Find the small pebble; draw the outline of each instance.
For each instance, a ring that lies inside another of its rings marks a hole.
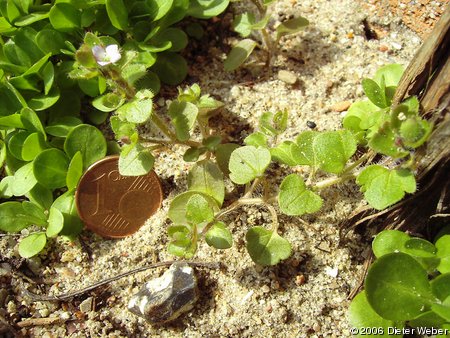
[[[392,42],[391,44],[393,48],[397,50],[401,50],[402,49],[402,45],[400,43]]]
[[[82,313],[87,313],[93,310],[93,297],[89,297],[86,299],[80,304],[79,308]]]
[[[350,106],[353,103],[349,101],[342,101],[337,103],[336,103],[331,107],[333,111],[337,112],[341,112],[347,110]]]
[[[280,70],[278,73],[278,79],[288,84],[294,85],[298,80],[298,77],[292,72],[284,70]]]
[[[389,49],[389,47],[383,44],[384,45],[380,45],[379,47],[379,51],[384,52],[388,51]]]
[[[313,121],[309,121],[309,119],[306,123],[307,127],[311,129],[313,129],[317,127],[317,124]]]
[[[336,268],[326,267],[325,269],[325,273],[331,277],[336,278],[338,274],[338,268]]]
[[[263,285],[261,289],[262,292],[265,293],[269,293],[270,291],[270,287],[267,285]]]
[[[305,276],[302,274],[296,276],[296,282],[295,280],[296,285],[298,285],[299,286],[304,284],[305,282]]]

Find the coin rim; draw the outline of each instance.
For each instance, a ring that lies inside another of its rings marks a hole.
[[[100,165],[104,162],[115,160],[119,161],[119,155],[109,155],[100,160],[99,160],[92,164],[88,167],[80,178],[78,182],[77,187],[75,191],[75,203],[78,215],[81,220],[86,228],[92,232],[105,238],[115,239],[124,238],[130,236],[135,233],[144,225],[147,220],[143,221],[141,225],[138,226],[134,232],[124,235],[111,235],[107,233],[100,231],[94,231],[87,220],[81,214],[79,204],[80,204],[79,199],[81,198],[79,195],[79,187],[81,183],[90,170],[94,169],[96,166]],[[160,198],[156,210],[160,209],[163,199],[163,191],[161,181],[159,177],[153,169],[145,175],[131,176],[127,177],[134,177],[152,175],[156,178],[158,189],[160,193]],[[93,228],[97,230],[100,228]]]

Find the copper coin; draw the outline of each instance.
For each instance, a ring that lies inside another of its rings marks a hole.
[[[158,210],[161,205],[163,196],[161,184],[154,170],[143,176],[121,176],[118,169],[118,156],[109,156],[91,165],[81,178],[76,191],[76,204],[79,215],[87,228],[103,237],[114,238],[120,238],[128,236],[134,233],[144,224],[146,220]]]

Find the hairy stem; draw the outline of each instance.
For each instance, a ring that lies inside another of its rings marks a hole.
[[[185,145],[191,147],[198,147],[202,145],[200,142],[190,140],[186,141],[172,140],[166,139],[150,138],[146,138],[140,137],[138,141],[152,143],[162,145],[167,145],[178,144]]]
[[[312,186],[312,189],[316,191],[319,190],[338,184],[339,184],[352,179],[355,179],[359,173],[360,172],[353,172],[355,173],[350,173],[346,175],[337,177],[333,177],[316,183]]]

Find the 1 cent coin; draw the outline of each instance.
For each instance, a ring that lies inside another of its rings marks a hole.
[[[134,233],[144,224],[146,220],[158,210],[161,205],[163,196],[161,184],[154,170],[143,176],[121,176],[118,169],[118,156],[109,156],[91,165],[81,178],[76,191],[76,203],[78,214],[88,229],[104,237],[113,238],[120,238],[128,236]]]

